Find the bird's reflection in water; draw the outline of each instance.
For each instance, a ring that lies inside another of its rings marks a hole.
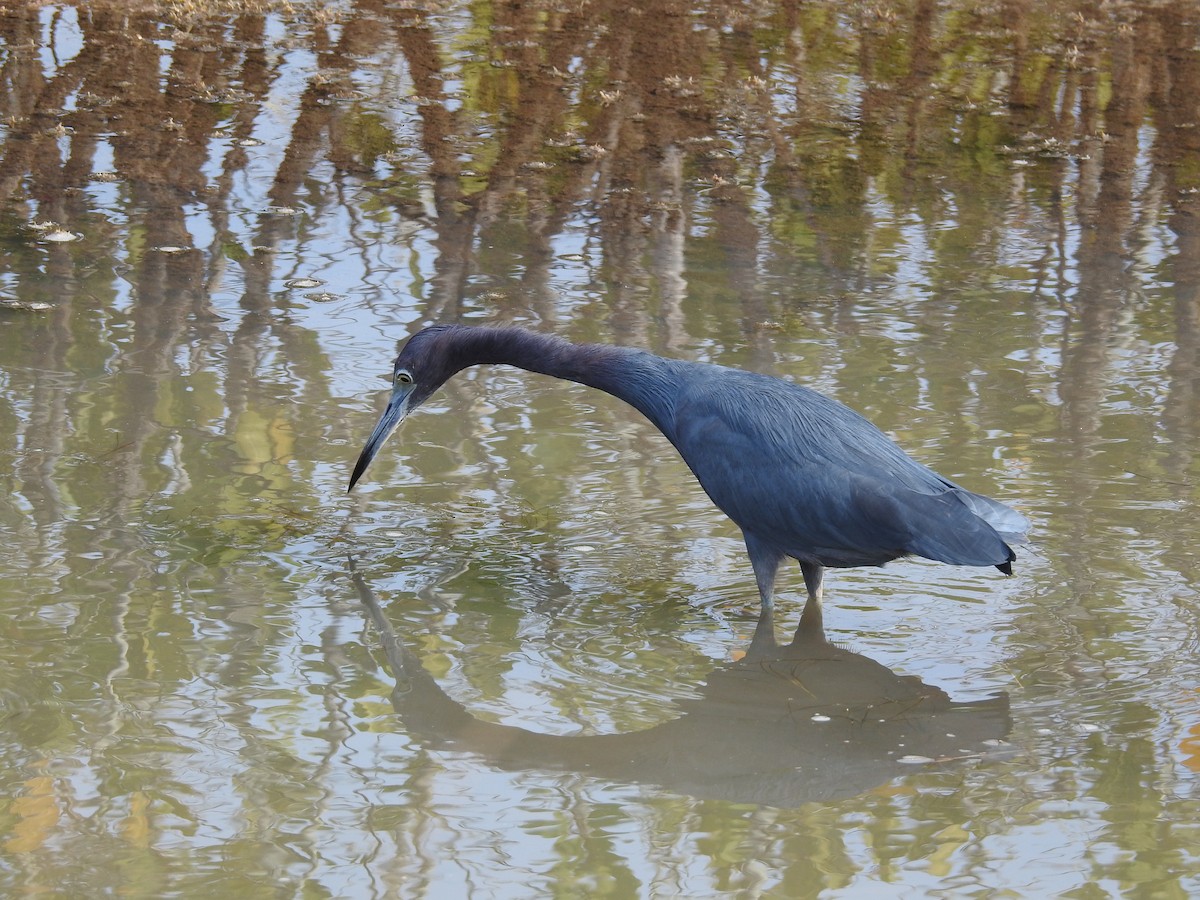
[[[549,735],[478,720],[441,689],[391,627],[367,582],[356,572],[352,574],[359,596],[379,633],[397,683],[391,699],[408,732],[427,746],[470,752],[505,770],[575,770],[608,780],[656,785],[683,795],[785,807],[860,794],[926,764],[947,764],[989,753],[1011,728],[1007,695],[971,702],[953,702],[945,692],[912,676],[900,676],[875,661],[830,643],[825,637],[818,607],[808,607],[790,643],[778,644],[770,612],[762,614],[745,657],[712,671],[697,698],[677,701],[680,717],[657,726],[632,733],[584,736]]]

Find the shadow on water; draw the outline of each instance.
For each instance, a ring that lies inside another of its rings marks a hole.
[[[641,731],[599,735],[552,735],[480,720],[443,691],[388,620],[368,582],[351,565],[351,578],[369,619],[378,631],[396,682],[391,701],[407,733],[431,747],[470,752],[505,770],[573,770],[606,780],[655,785],[692,797],[785,807],[856,796],[925,765],[977,758],[996,747],[1012,727],[1006,693],[973,702],[954,702],[944,690],[893,671],[866,656],[835,645],[826,638],[819,610],[807,608],[790,642],[778,643],[772,613],[762,613],[744,658],[711,671],[696,699],[678,700],[679,718]]]

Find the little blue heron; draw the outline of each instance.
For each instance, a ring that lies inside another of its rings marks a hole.
[[[475,364],[505,364],[594,387],[620,398],[645,415],[672,443],[714,503],[741,528],[764,609],[770,609],[778,567],[789,555],[800,563],[811,605],[819,612],[824,568],[879,565],[910,554],[955,565],[992,566],[1009,575],[1015,555],[1008,542],[1021,542],[1028,522],[1006,505],[964,489],[910,458],[873,424],[844,405],[810,389],[777,378],[717,365],[665,358],[641,350],[601,344],[573,344],[561,338],[517,328],[434,325],[411,336],[394,362],[391,399],[358,458],[349,484],[352,490],[390,434],[456,372]]]

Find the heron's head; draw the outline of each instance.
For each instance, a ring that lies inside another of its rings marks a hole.
[[[463,330],[455,326],[432,326],[413,335],[404,346],[393,364],[391,395],[387,406],[365,444],[353,471],[348,490],[353,488],[385,442],[411,412],[417,408],[449,378],[466,364],[458,350],[457,332]]]

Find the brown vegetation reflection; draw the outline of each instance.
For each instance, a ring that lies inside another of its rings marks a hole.
[[[936,176],[958,209],[959,240],[995,257],[996,234],[976,233],[973,209],[1004,202],[1005,180],[986,181],[948,156],[1027,163],[1045,201],[1044,221],[1061,229],[1034,289],[1070,309],[1062,388],[1066,433],[1093,433],[1108,341],[1134,298],[1130,274],[1148,218],[1164,217],[1190,255],[1199,200],[1196,29],[1192,4],[995,3],[943,8],[928,2],[869,4],[685,4],[663,0],[648,5],[527,3],[473,6],[469,23],[439,6],[359,2],[331,9],[248,4],[240,14],[207,17],[202,4],[172,6],[173,16],[106,3],[53,6],[9,3],[0,8],[0,35],[4,39],[0,202],[9,238],[49,222],[87,241],[52,245],[9,240],[2,247],[12,307],[77,298],[79,276],[108,249],[137,285],[136,338],[165,350],[192,342],[209,311],[205,289],[228,264],[243,270],[246,315],[271,314],[272,250],[339,199],[332,185],[313,185],[311,172],[327,163],[335,178],[363,179],[398,216],[434,230],[437,276],[420,305],[424,319],[453,319],[476,307],[488,247],[514,220],[523,231],[522,273],[513,289],[486,302],[492,317],[558,318],[550,273],[554,239],[580,214],[595,217],[613,338],[670,348],[683,343],[689,225],[702,210],[713,225],[705,240],[722,257],[746,338],[767,360],[767,324],[786,316],[797,301],[849,297],[871,280],[869,184],[875,182],[902,204],[926,202],[912,187]],[[304,48],[314,54],[268,198],[277,209],[303,209],[303,218],[265,214],[249,247],[226,232],[232,185],[244,172],[286,51]],[[89,207],[85,185],[96,176],[95,153],[103,140],[111,144],[114,175],[125,188],[119,223]],[[388,95],[394,83],[357,84],[360,61],[389,58],[405,73],[404,96]],[[193,247],[184,209],[194,205],[206,211],[217,237],[210,246]],[[78,20],[79,52],[47,76],[40,53],[64,53],[70,18]],[[1071,202],[1082,229],[1075,252],[1063,244],[1063,206]],[[399,104],[417,127],[418,156],[387,114]],[[1062,282],[1064,260],[1073,251],[1083,282]],[[286,15],[288,42],[268,35],[268,22]],[[1137,176],[1139,145],[1151,140],[1147,178]],[[181,247],[177,257],[146,252],[151,245]],[[165,276],[190,289],[165,296]],[[430,210],[418,198],[423,184],[433,190]],[[767,217],[755,210],[755,194],[767,197]],[[253,325],[238,340],[259,340]]]

